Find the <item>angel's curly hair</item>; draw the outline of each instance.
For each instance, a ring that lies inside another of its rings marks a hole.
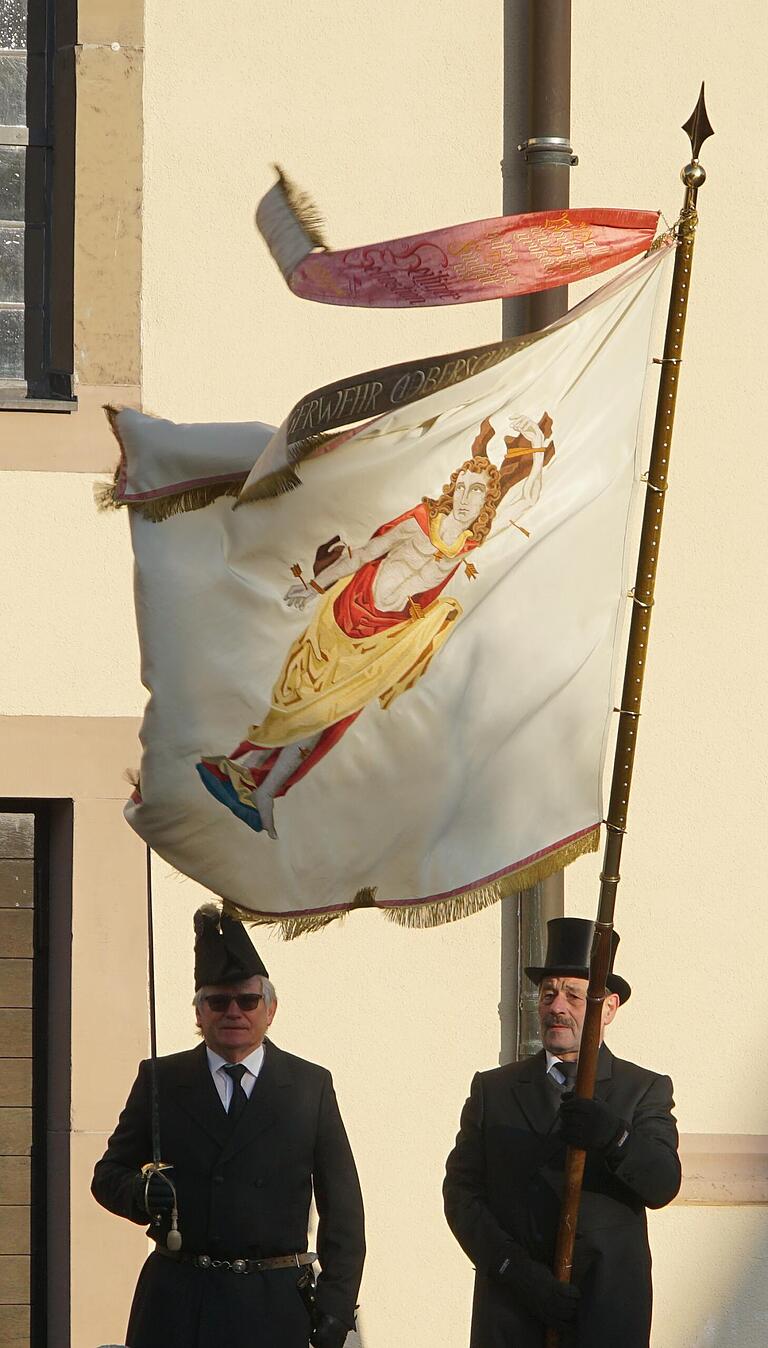
[[[466,461],[454,471],[448,483],[443,487],[441,495],[437,498],[423,497],[423,503],[427,505],[430,521],[440,515],[448,515],[452,511],[455,488],[458,479],[464,472],[472,472],[484,475],[488,478],[488,485],[485,501],[480,513],[471,528],[471,536],[478,545],[484,542],[491,529],[502,494],[500,472],[488,458],[477,456]]]

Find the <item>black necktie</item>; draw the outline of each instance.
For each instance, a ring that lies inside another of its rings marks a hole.
[[[242,1079],[247,1069],[242,1063],[226,1065],[223,1070],[230,1077],[232,1084],[232,1091],[227,1114],[233,1128],[241,1116],[248,1102],[248,1098],[242,1086]]]

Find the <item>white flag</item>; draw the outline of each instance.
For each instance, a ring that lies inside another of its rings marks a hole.
[[[287,495],[233,506],[226,497],[158,524],[132,511],[143,676],[151,695],[145,718],[140,785],[126,813],[133,827],[161,856],[249,916],[309,929],[360,904],[374,904],[401,922],[424,925],[459,917],[538,880],[597,844],[603,810],[601,780],[613,695],[613,660],[625,593],[625,531],[635,475],[635,445],[662,248],[609,283],[535,342],[478,374],[379,418],[301,467],[301,487]],[[156,481],[163,465],[147,468],[134,413],[123,483]],[[211,480],[243,471],[222,458],[209,465]],[[201,479],[197,462],[185,481]]]

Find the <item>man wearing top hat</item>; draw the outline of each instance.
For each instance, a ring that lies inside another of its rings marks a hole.
[[[578,918],[555,918],[548,923],[548,948],[544,966],[527,968],[526,974],[538,987],[542,1050],[534,1057],[475,1075],[463,1112],[456,1144],[448,1159],[444,1189],[445,1209],[450,1228],[476,1268],[470,1348],[543,1348],[547,1326],[556,1327],[566,1348],[648,1348],[651,1316],[651,1266],[645,1208],[661,1208],[674,1198],[681,1184],[671,1079],[613,1056],[601,1038],[594,1100],[578,1100],[571,1094],[585,1013],[589,960],[594,923]],[[551,1271],[560,1210],[566,1145],[586,1149],[586,1170],[576,1238],[573,1284],[558,1283]],[[615,934],[603,1012],[602,1033],[630,997],[630,985],[612,970],[619,937]]]
[[[357,1174],[328,1070],[280,1050],[266,1036],[278,1006],[267,972],[243,927],[210,904],[195,913],[195,1009],[203,1043],[196,1048],[157,1060],[159,1122],[163,1158],[173,1169],[147,1177],[141,1169],[152,1157],[151,1064],[143,1062],[120,1119],[94,1174],[92,1192],[102,1207],[148,1228],[157,1245],[140,1271],[125,1339],[130,1348],[308,1348],[341,1348],[352,1326],[364,1257],[363,1209]],[[309,1210],[313,1192],[318,1215],[317,1256],[308,1252]],[[321,1268],[315,1289],[312,1284],[312,1262],[318,1257]]]

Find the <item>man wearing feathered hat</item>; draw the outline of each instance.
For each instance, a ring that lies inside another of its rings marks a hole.
[[[194,1049],[157,1060],[157,1100],[163,1156],[172,1168],[156,1174],[141,1170],[152,1154],[152,1092],[150,1063],[144,1062],[105,1153],[95,1168],[92,1192],[102,1207],[148,1228],[157,1245],[140,1271],[125,1341],[133,1348],[308,1348],[341,1348],[352,1326],[364,1255],[363,1207],[356,1170],[328,1070],[280,1050],[266,1036],[278,1005],[264,965],[242,925],[208,904],[195,914],[195,1009],[203,1043]],[[313,1192],[318,1215],[317,1255],[308,1251],[309,1210]],[[321,1269],[315,1286],[312,1265],[317,1258]]]
[[[476,1268],[470,1348],[543,1348],[547,1326],[558,1328],[564,1348],[648,1348],[651,1316],[651,1265],[645,1209],[663,1207],[674,1198],[681,1184],[671,1079],[614,1057],[601,1039],[594,1100],[575,1099],[572,1091],[585,1013],[589,961],[594,923],[578,918],[557,918],[548,922],[548,947],[544,965],[526,968],[526,974],[537,986],[542,1049],[535,1057],[475,1075],[463,1112],[456,1144],[448,1159],[444,1191],[446,1216],[452,1231]],[[566,1145],[586,1149],[586,1168],[576,1241],[573,1284],[559,1283],[551,1272],[563,1184]],[[602,1021],[603,1032],[630,997],[630,985],[612,969],[619,937],[615,932]]]

